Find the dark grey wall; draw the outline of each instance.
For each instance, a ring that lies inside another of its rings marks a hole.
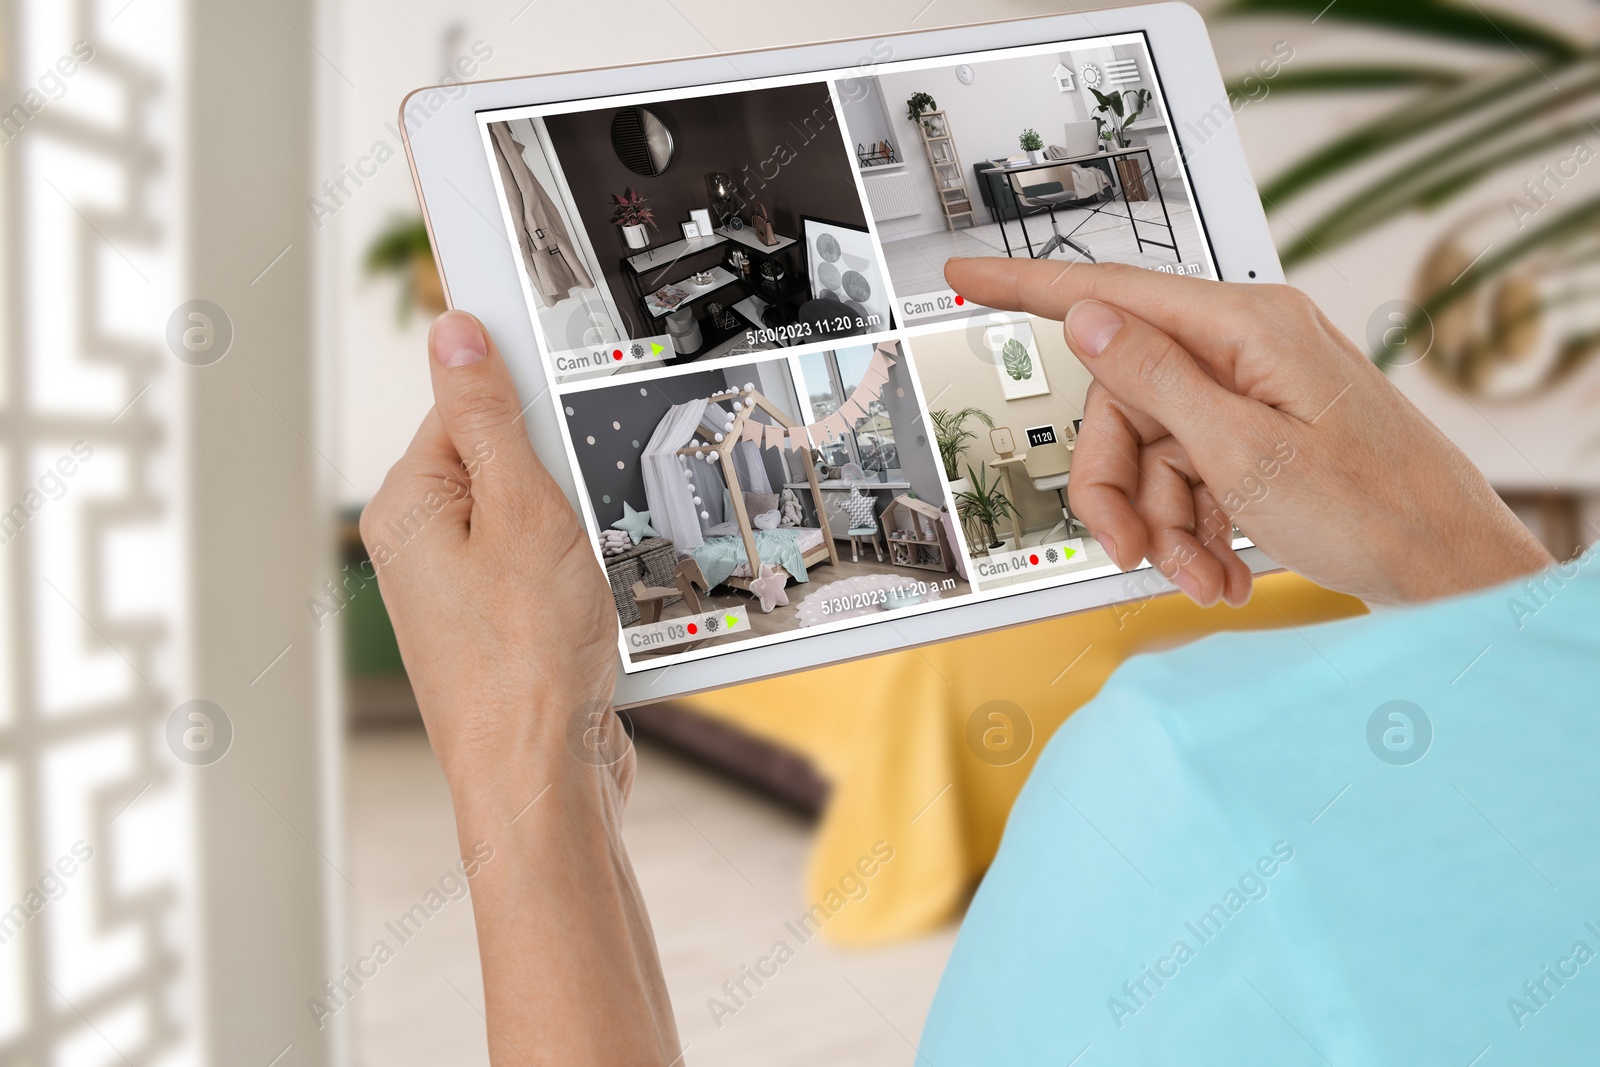
[[[779,375],[757,373],[757,364],[640,382],[632,381],[610,388],[566,396],[567,421],[594,513],[603,528],[622,516],[624,500],[638,511],[648,509],[639,457],[656,428],[672,406],[707,397],[716,392],[750,382],[793,417],[795,401],[791,384],[774,389],[774,382],[788,383],[787,368],[779,363]],[[781,449],[762,449],[762,460],[775,492],[787,478]],[[714,521],[721,521],[720,499],[707,505]]]
[[[622,516],[624,500],[638,511],[648,507],[639,457],[659,423],[673,405],[707,397],[728,385],[721,371],[707,371],[643,383],[634,381],[616,387],[569,395],[565,399],[569,429],[594,513],[603,528]],[[591,435],[596,443],[587,443]]]
[[[673,160],[661,176],[641,176],[630,171],[616,158],[608,134],[615,108],[546,117],[549,140],[576,200],[580,219],[592,242],[606,280],[636,336],[654,332],[654,323],[646,328],[621,272],[620,259],[627,252],[618,229],[610,223],[611,195],[630,187],[646,197],[661,230],[649,233],[652,245],[681,239],[680,223],[689,219],[689,209],[709,207],[704,175],[719,170],[732,176],[746,205],[760,200],[769,210],[777,231],[798,238],[802,214],[866,226],[865,213],[854,185],[853,155],[847,149],[825,84],[813,83],[721,95],[660,102],[649,105],[671,131],[675,146]],[[716,262],[708,251],[650,279],[653,285],[675,280]],[[797,252],[789,256],[791,269],[804,268]]]

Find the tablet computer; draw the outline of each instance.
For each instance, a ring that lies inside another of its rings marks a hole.
[[[1202,20],[1188,5],[1172,3],[665,62],[422,89],[402,103],[405,142],[448,300],[486,323],[515,374],[534,446],[585,522],[621,622],[619,707],[1155,595],[1173,588],[1152,568],[1120,573],[1069,511],[1073,435],[1090,379],[1066,347],[1059,325],[975,306],[943,280],[949,256],[1001,255],[1132,264],[1211,279],[1281,281],[1281,273]],[[1242,556],[1257,571],[1273,565],[1241,539]]]

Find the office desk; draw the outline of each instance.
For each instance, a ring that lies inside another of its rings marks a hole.
[[[1013,166],[994,166],[984,172],[984,180],[990,185],[990,199],[996,206],[1001,202],[994,181],[997,175],[1005,178],[1019,207],[1017,219],[1029,257],[1033,259],[1034,253],[1027,230],[1019,192],[1011,177],[1018,174],[1096,160],[1118,160],[1142,155],[1150,171],[1150,185],[1154,187],[1163,215],[1163,226],[1169,235],[1170,244],[1141,236],[1118,166],[1110,168],[1116,174],[1115,183],[1122,200],[1139,252],[1147,244],[1172,250],[1176,260],[1181,261],[1175,233],[1149,148],[1140,145],[1127,148]],[[996,208],[995,213],[1008,257],[1014,255],[1003,214]],[[1099,206],[1087,208],[1092,214],[1107,213],[1119,217]]]
[[[1023,546],[1019,510],[1011,476],[1012,467],[1021,465],[1025,459],[1026,453],[1020,453],[1008,458],[990,460],[987,465],[998,472],[1004,487],[1005,495],[1012,505],[1011,524],[1016,541],[1015,549]]]
[[[989,461],[987,466],[999,472],[1007,498],[1012,504],[1011,527],[1016,540],[1016,548],[1023,548],[1022,530],[1020,519],[1020,510],[1015,493],[1011,470],[1024,464],[1027,452],[1015,453],[1010,458],[999,458]],[[1069,453],[1075,451],[1075,441],[1066,444]]]

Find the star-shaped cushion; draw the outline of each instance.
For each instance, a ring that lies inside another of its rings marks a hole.
[[[785,588],[789,576],[786,572],[770,564],[763,564],[761,568],[762,576],[749,582],[750,591],[758,597],[763,613],[770,613],[775,605],[787,605],[789,601]]]
[[[633,543],[637,544],[646,537],[660,536],[649,524],[650,514],[649,510],[635,511],[628,503],[624,502],[624,517],[612,523],[612,527],[627,532]]]

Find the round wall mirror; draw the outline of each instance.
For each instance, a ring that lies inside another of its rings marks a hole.
[[[672,160],[674,148],[672,135],[660,118],[647,108],[634,106],[618,109],[613,118],[611,126],[611,140],[613,149],[619,160],[634,173],[646,176],[655,176],[664,172]]]

